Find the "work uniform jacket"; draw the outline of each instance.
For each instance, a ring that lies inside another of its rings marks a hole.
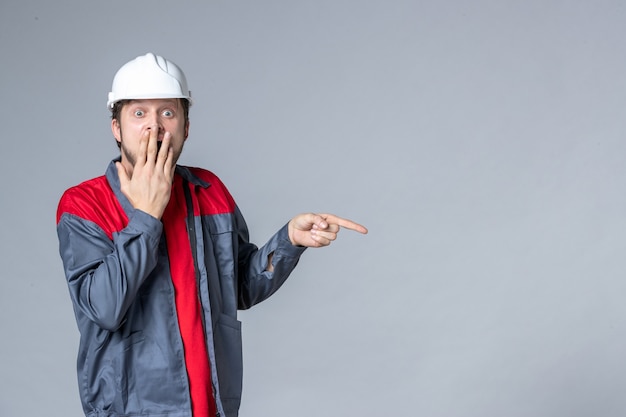
[[[237,417],[241,399],[242,379],[242,355],[241,324],[237,319],[237,309],[246,309],[267,298],[279,288],[296,265],[304,249],[291,244],[285,225],[261,249],[250,243],[246,224],[229,192],[214,174],[202,169],[177,166],[170,200],[162,221],[134,208],[120,190],[119,178],[113,160],[105,175],[85,182],[66,191],[60,201],[57,213],[57,229],[60,245],[60,252],[80,334],[77,368],[79,391],[85,414],[90,417],[152,416],[191,417],[191,400],[171,273],[175,258],[191,251],[213,386],[218,416]],[[186,245],[172,245],[165,232],[185,235]],[[268,257],[272,252],[274,272],[266,272]],[[182,227],[168,227],[168,221],[177,221]]]

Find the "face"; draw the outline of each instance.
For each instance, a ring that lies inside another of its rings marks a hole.
[[[128,173],[131,173],[136,161],[139,148],[140,139],[146,131],[158,131],[158,145],[160,146],[166,131],[171,133],[171,143],[174,153],[174,161],[177,161],[182,151],[184,143],[188,135],[189,123],[185,119],[184,111],[179,99],[145,99],[143,100],[131,100],[121,108],[119,120],[113,118],[111,127],[114,136],[121,145],[121,161]]]

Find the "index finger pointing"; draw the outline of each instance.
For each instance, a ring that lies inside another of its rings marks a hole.
[[[348,219],[343,218],[336,216],[332,214],[323,214],[321,215],[328,223],[334,223],[344,228],[351,230],[356,231],[363,234],[367,234],[368,232],[367,228],[359,224]]]

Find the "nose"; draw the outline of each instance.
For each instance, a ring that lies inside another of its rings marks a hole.
[[[146,129],[150,131],[155,131],[158,133],[162,133],[164,130],[163,125],[158,114],[153,113],[148,116],[146,120],[147,125]]]
[[[157,125],[162,128],[162,116],[159,110],[154,108],[149,108],[145,110],[145,113],[143,119],[148,126]]]

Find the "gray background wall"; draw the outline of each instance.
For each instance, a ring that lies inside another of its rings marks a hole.
[[[115,70],[134,57],[152,50],[173,60],[185,69],[196,101],[191,112],[191,135],[180,163],[208,167],[224,179],[246,216],[255,241],[261,243],[295,214],[304,211],[328,211],[360,221],[371,229],[367,237],[345,231],[331,248],[307,252],[295,274],[273,298],[243,314],[246,373],[242,416],[535,416],[626,416],[626,256],[625,140],[626,122],[626,3],[620,0],[440,1],[153,1],[111,2],[3,0],[0,4],[1,225],[0,336],[0,416],[81,416],[74,375],[78,336],[57,250],[54,210],[63,189],[102,173],[117,151],[110,133],[105,100]]]

